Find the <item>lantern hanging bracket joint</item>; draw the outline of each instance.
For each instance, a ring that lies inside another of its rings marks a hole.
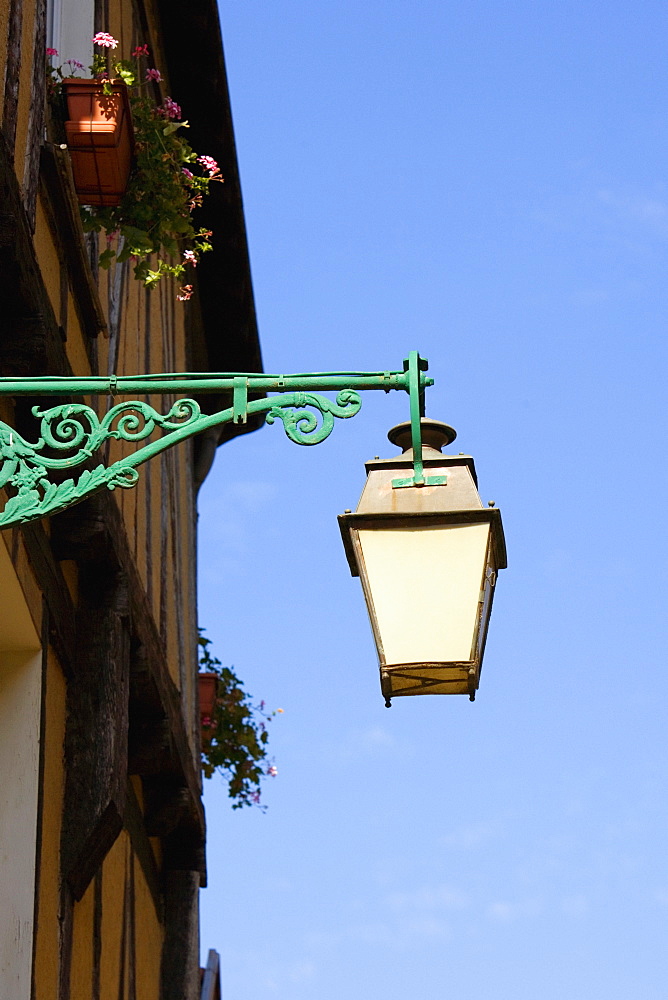
[[[412,444],[413,466],[413,473],[411,477],[394,479],[391,486],[395,489],[399,488],[447,485],[447,476],[424,476],[421,418],[425,416],[425,387],[430,383],[423,374],[428,368],[428,361],[421,357],[417,351],[412,351],[404,362],[404,370],[407,374],[410,403],[411,436]]]
[[[247,422],[248,410],[248,378],[245,376],[235,376],[233,380],[233,418],[232,422],[237,425],[244,424]]]

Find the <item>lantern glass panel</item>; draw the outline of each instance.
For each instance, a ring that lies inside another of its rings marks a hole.
[[[480,614],[480,603],[488,550],[490,527],[488,523],[474,523],[383,529],[359,529],[359,541],[365,569],[367,596],[372,602],[376,628],[385,664],[462,662],[471,660],[475,653],[474,646]]]

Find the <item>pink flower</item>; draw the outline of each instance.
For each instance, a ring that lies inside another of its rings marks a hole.
[[[131,54],[133,58],[139,58],[142,56],[148,56],[149,52],[148,45],[144,44],[135,48]]]
[[[182,115],[180,106],[170,97],[166,97],[163,102],[163,106],[157,112],[167,118],[180,120]]]
[[[49,56],[58,56],[58,53],[59,54],[57,49],[51,47],[47,47],[46,50],[46,55]]]
[[[67,60],[65,65],[81,70],[85,69],[84,65],[78,61],[73,59],[69,59],[71,60]]]
[[[160,82],[162,78],[159,70],[154,68],[146,70],[146,81],[153,81]]]
[[[93,44],[106,48],[116,48],[119,42],[110,34],[106,32],[97,32],[92,40]]]
[[[209,176],[212,177],[219,172],[219,166],[213,157],[206,155],[202,155],[197,158],[197,162],[201,165],[209,172]]]
[[[192,297],[193,291],[193,286],[191,284],[180,287],[180,294],[177,294],[178,301],[188,301]]]
[[[274,765],[270,765],[267,769],[267,774],[270,776],[274,777],[278,774],[278,770],[276,766]]]
[[[195,254],[192,250],[185,250],[183,253],[183,257],[185,262],[191,264],[195,267],[197,266],[197,258]]]
[[[193,174],[190,170],[186,168],[182,168],[182,172],[188,180],[192,180],[194,175]]]

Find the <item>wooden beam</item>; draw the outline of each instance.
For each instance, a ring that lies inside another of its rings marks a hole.
[[[81,897],[122,828],[127,794],[127,750],[130,643],[128,600],[124,577],[96,564],[80,568],[79,605],[77,611],[77,654],[76,674],[67,685],[67,721],[65,737],[65,787],[61,843],[61,869],[77,900]]]
[[[6,68],[2,128],[8,154],[11,162],[13,161],[16,136],[19,92],[19,82],[21,63],[21,48],[23,17],[23,7],[22,0],[11,0],[9,8]]]
[[[24,204],[31,232],[35,229],[36,202],[39,180],[40,158],[40,149],[44,132],[44,114],[46,95],[46,25],[47,7],[46,0],[36,0],[34,22],[33,67],[27,141],[23,180]]]
[[[165,907],[166,919],[161,968],[161,1000],[196,1000],[199,996],[198,896],[199,883],[195,871],[170,871],[165,879]]]

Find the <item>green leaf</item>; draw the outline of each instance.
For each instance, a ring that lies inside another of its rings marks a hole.
[[[193,229],[189,218],[181,216],[176,216],[171,223],[173,231],[179,233],[185,233]]]
[[[132,86],[135,82],[135,75],[133,67],[129,68],[122,63],[118,63],[115,67],[119,77],[129,86]]]
[[[136,252],[144,252],[148,253],[152,252],[154,246],[153,241],[147,232],[133,226],[125,225],[120,229],[124,237],[126,246],[124,249],[129,248],[128,256]]]
[[[99,255],[98,262],[99,266],[105,270],[109,268],[113,260],[116,255],[116,251],[111,248],[107,248]]]

